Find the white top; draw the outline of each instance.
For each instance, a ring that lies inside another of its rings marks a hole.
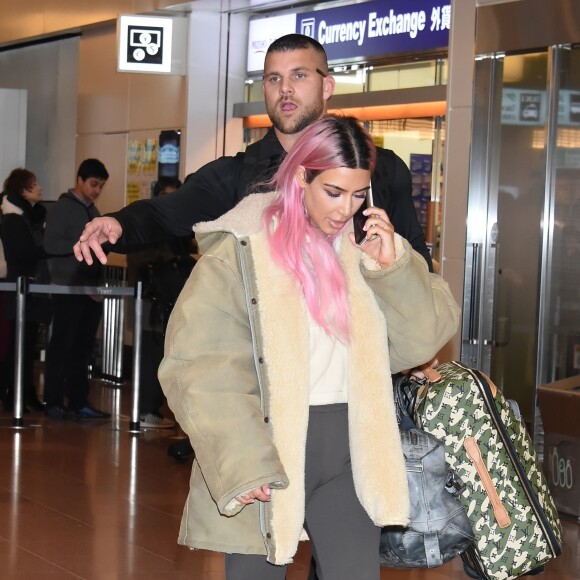
[[[329,335],[308,315],[309,322],[310,360],[310,405],[324,405],[340,403],[346,403],[348,399],[347,394],[347,347],[335,337]]]

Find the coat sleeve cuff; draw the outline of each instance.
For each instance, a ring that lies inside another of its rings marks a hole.
[[[408,253],[406,250],[405,243],[400,235],[395,234],[395,263],[387,268],[383,268],[374,258],[363,252],[361,260],[363,268],[369,272],[387,272],[396,269],[397,263]]]
[[[265,480],[258,483],[247,484],[233,490],[218,502],[218,507],[223,515],[229,516],[233,516],[240,512],[246,505],[236,500],[237,496],[243,495],[265,484],[269,484],[272,489],[283,489],[288,487],[288,481],[283,477],[281,475],[279,479]]]

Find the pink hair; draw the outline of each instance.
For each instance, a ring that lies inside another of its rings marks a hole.
[[[376,150],[371,138],[355,118],[327,115],[307,128],[285,158],[271,182],[277,193],[272,203],[264,212],[263,217],[272,255],[275,261],[298,281],[312,317],[329,335],[333,335],[343,342],[348,344],[350,318],[348,304],[346,279],[333,245],[336,236],[328,237],[310,223],[303,201],[304,191],[299,185],[295,175],[301,165],[306,169],[306,182],[311,183],[314,178],[324,171],[338,167],[374,169],[376,158]]]

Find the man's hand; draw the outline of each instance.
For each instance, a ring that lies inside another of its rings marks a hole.
[[[122,228],[119,222],[115,218],[109,217],[99,217],[94,219],[86,225],[78,241],[73,248],[76,259],[81,262],[84,260],[88,265],[92,265],[93,261],[91,250],[102,264],[107,264],[107,258],[101,247],[105,243],[115,244],[122,233]]]
[[[410,374],[420,379],[426,378],[433,381],[438,374],[435,369],[439,364],[437,357],[426,363],[416,368],[403,371],[402,370],[402,374]]]

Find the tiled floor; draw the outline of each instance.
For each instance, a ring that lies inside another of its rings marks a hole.
[[[135,435],[128,432],[129,419],[119,414],[130,406],[130,393],[124,388],[112,388],[97,382],[93,388],[93,403],[116,413],[111,421],[56,422],[34,414],[25,415],[24,429],[13,429],[10,415],[0,411],[0,580],[65,580],[70,579],[115,580],[151,579],[224,580],[222,555],[203,551],[190,551],[175,544],[182,508],[187,492],[190,464],[176,462],[166,455],[168,444],[180,434],[175,430],[147,430]],[[541,578],[545,580],[570,580],[580,578],[579,525],[572,517],[564,520],[566,538],[564,554],[550,563]],[[429,571],[415,570],[405,572],[384,569],[381,578],[392,580],[442,580],[468,578],[463,572],[460,560],[456,560],[443,567]],[[304,544],[289,573],[289,580],[306,580],[309,557],[308,545]]]

